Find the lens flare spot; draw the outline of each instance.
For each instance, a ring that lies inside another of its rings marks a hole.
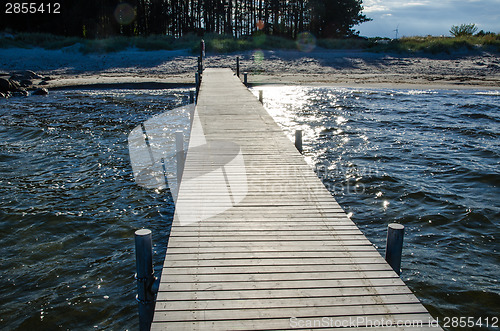
[[[254,62],[257,64],[261,64],[263,62],[264,58],[264,53],[262,51],[258,50],[254,52],[253,55]]]
[[[303,32],[298,35],[297,40],[297,47],[300,51],[305,52],[311,52],[316,46],[316,38],[311,33],[307,32]]]
[[[131,23],[135,20],[136,15],[136,11],[135,10],[130,4],[126,3],[120,3],[116,8],[114,12],[114,14],[115,18],[120,25],[127,25]]]
[[[258,20],[256,24],[257,29],[259,30],[263,30],[263,29],[265,25],[265,24],[262,20]]]

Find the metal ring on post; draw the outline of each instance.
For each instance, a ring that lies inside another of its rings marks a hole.
[[[138,295],[136,295],[136,298],[135,296],[137,302],[144,305],[150,304],[154,303],[154,300],[150,301],[146,300],[143,300],[139,299]]]
[[[149,277],[145,277],[139,278],[137,275],[137,273],[135,273],[134,278],[136,281],[141,282],[147,282],[151,277],[154,278],[155,278],[154,273],[152,273]]]

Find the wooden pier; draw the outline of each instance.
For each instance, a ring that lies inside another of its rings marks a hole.
[[[432,318],[423,306],[343,211],[300,154],[256,98],[229,69],[205,69],[194,117],[188,152],[157,298],[152,330],[277,330],[348,327],[354,330],[372,326],[380,330],[395,326],[394,330],[439,329],[431,326]]]

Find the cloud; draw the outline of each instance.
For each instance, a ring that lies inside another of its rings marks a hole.
[[[369,0],[363,2],[364,10],[365,13],[370,14],[368,13],[379,12],[385,12],[390,11],[391,7],[384,4],[379,0]]]
[[[482,30],[496,32],[500,32],[500,12],[495,8],[500,8],[500,0],[449,0],[431,1],[425,0],[401,1],[389,0],[385,1],[379,0],[364,0],[364,13],[374,21],[361,24],[358,28],[362,35],[372,36],[395,37],[395,29],[399,26],[399,35],[448,35],[451,26],[466,23],[474,23]]]

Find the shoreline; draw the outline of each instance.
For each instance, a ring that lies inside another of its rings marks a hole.
[[[301,52],[297,50],[251,51],[229,54],[208,54],[204,61],[204,67],[229,67],[236,71],[236,56],[240,57],[241,72],[249,72],[248,81],[250,86],[274,85],[330,86],[339,87],[412,89],[435,89],[458,90],[468,89],[483,90],[500,90],[500,55],[485,52],[448,55],[401,55],[365,52],[360,50],[327,50],[318,48],[311,52]],[[31,70],[51,78],[44,87],[49,89],[92,88],[111,88],[115,86],[145,88],[149,86],[156,88],[194,85],[194,74],[197,69],[197,58],[187,50],[165,51],[140,51],[132,49],[114,53],[85,55],[78,52],[64,50],[26,49],[0,49],[0,74],[6,75],[25,70]]]
[[[294,76],[274,75],[258,75],[254,76],[249,73],[248,82],[248,87],[271,86],[300,86],[323,87],[354,88],[379,89],[453,90],[475,90],[500,91],[500,86],[482,85],[470,83],[443,82],[439,83],[408,82],[394,83],[385,81],[377,82],[358,82],[354,80],[341,80],[333,81],[336,78],[311,76],[303,75],[299,77]],[[181,88],[194,88],[196,83],[188,81],[192,78],[186,76],[156,77],[118,76],[107,76],[92,75],[75,78],[61,77],[55,77],[43,86],[50,90],[79,89],[158,89]]]

